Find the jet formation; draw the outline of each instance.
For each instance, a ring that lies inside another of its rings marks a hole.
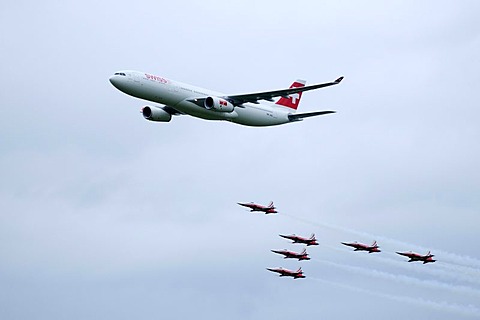
[[[287,235],[279,234],[279,236],[285,239],[290,240],[292,244],[302,244],[306,246],[315,246],[320,245],[313,232],[310,237],[305,237],[294,234]],[[354,248],[354,251],[364,251],[370,253],[377,253],[381,252],[380,248],[376,240],[370,245],[355,241],[353,242],[341,242],[341,244]],[[290,251],[286,249],[282,250],[271,250],[271,252],[284,256],[284,259],[297,259],[298,261],[311,260],[305,247],[301,252]],[[423,255],[409,251],[410,252],[395,252],[398,254],[409,258],[408,262],[418,261],[423,262],[423,264],[435,262],[434,257],[429,251],[426,255]],[[293,279],[306,278],[301,267],[295,271],[279,267],[277,268],[265,268],[269,271],[278,273],[280,277],[292,277]],[[250,212],[260,211],[266,214],[277,212],[272,200],[267,206],[260,205],[253,202],[247,203],[238,203],[239,205],[250,208]]]

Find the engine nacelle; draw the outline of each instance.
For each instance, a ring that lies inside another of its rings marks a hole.
[[[234,109],[234,105],[227,101],[227,100],[217,97],[212,97],[210,96],[205,99],[204,103],[204,107],[209,110],[211,110],[219,112],[232,112]]]
[[[167,112],[161,108],[155,107],[146,106],[142,109],[142,113],[145,119],[152,121],[163,122],[169,122],[171,119],[171,114]]]

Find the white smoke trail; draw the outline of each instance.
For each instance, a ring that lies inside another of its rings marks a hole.
[[[385,237],[343,227],[324,222],[317,222],[283,213],[282,215],[304,223],[327,228],[364,237],[378,240],[380,242],[384,242],[393,243],[402,248],[416,248],[426,252],[430,250],[418,245],[405,242],[398,240]],[[463,255],[460,255],[436,249],[430,249],[433,252],[437,255],[442,257],[443,264],[449,264],[452,268],[459,267],[454,270],[462,272],[466,270],[470,270],[468,272],[476,274],[480,277],[480,260],[475,258]]]
[[[342,264],[326,260],[323,260],[314,258],[313,261],[329,265],[334,267],[353,272],[355,273],[372,277],[378,277],[383,279],[396,281],[411,286],[418,286],[433,289],[442,289],[458,294],[465,294],[480,299],[480,290],[466,286],[454,285],[434,280],[425,280],[405,275],[399,275],[373,269],[369,269],[361,267]]]
[[[434,268],[433,266],[422,268],[410,268],[410,270],[414,270],[417,272],[422,272],[441,277],[446,278],[468,282],[475,284],[480,285],[480,271],[474,268],[456,265],[440,260],[435,263]],[[387,261],[392,263],[398,261],[393,258],[388,258],[388,256],[397,258],[394,253],[386,252],[381,256]],[[402,266],[406,267],[410,267],[409,264],[402,263]]]
[[[480,285],[480,277],[475,274],[466,271],[462,273],[456,270],[440,270],[439,267],[443,267],[450,269],[451,266],[445,265],[441,262],[437,262],[434,269],[433,266],[428,266],[417,268],[409,263],[398,260],[395,254],[388,252],[383,252],[379,254],[375,254],[375,262],[386,264],[407,270],[410,272],[422,273],[437,277],[445,280],[449,279],[450,280],[468,282],[475,285]],[[320,244],[320,246],[335,251],[344,253],[351,253],[353,250],[347,250],[329,245],[325,244]],[[363,252],[355,253],[355,259],[372,259],[371,255]]]
[[[376,291],[369,290],[346,284],[341,283],[328,280],[311,277],[308,278],[334,286],[344,288],[349,290],[367,294],[378,297],[385,298],[395,301],[403,303],[408,303],[413,305],[417,305],[423,307],[428,307],[434,309],[438,311],[445,311],[449,312],[463,315],[468,316],[480,317],[480,309],[474,306],[468,305],[470,306],[464,305],[453,304],[446,302],[438,302],[424,299],[420,298],[412,298],[404,296],[393,295]]]
[[[475,265],[480,262],[480,260],[445,252],[438,250],[436,253],[440,252],[441,260],[435,263],[435,268],[423,268],[409,269],[417,272],[421,272],[444,278],[452,279],[456,281],[462,281],[477,285],[480,284],[480,269],[475,267],[462,265],[455,262],[451,262],[445,261],[445,258],[454,258],[464,262],[469,262]],[[377,239],[383,242],[395,243],[400,246],[405,247],[420,247],[415,245],[406,243],[400,241],[366,233],[359,231],[341,227],[326,223],[319,223],[287,214],[283,214],[283,215],[307,224],[328,228],[333,230],[356,235],[373,239]],[[411,266],[404,264],[398,264],[397,260],[392,259],[388,259],[384,256],[396,256],[395,254],[387,252],[382,252],[380,262],[394,264],[398,267],[407,268]],[[326,246],[335,250],[340,250],[330,246]]]
[[[439,264],[439,267],[455,272],[461,272],[472,276],[479,280],[480,280],[480,270],[473,268],[460,265],[451,262],[446,264],[443,263]]]

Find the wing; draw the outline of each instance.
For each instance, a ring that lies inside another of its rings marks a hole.
[[[338,84],[342,81],[344,77],[342,76],[335,80],[336,81],[307,86],[295,88],[284,89],[278,90],[244,94],[232,95],[225,96],[221,97],[236,106],[241,107],[245,103],[253,103],[258,104],[260,100],[265,100],[273,102],[273,98],[281,96],[283,97],[287,97],[290,95],[301,92],[313,90]],[[334,111],[325,111],[322,113],[317,114],[315,113],[306,113],[301,115],[297,115],[296,119],[291,121],[298,120],[307,117],[328,113],[332,113]],[[188,99],[187,101],[191,102],[199,106],[203,106],[205,101],[206,97],[198,97],[200,98]]]
[[[332,82],[324,83],[301,87],[262,92],[245,94],[233,95],[229,95],[226,99],[231,101],[235,105],[240,105],[247,102],[254,103],[258,103],[258,100],[262,100],[273,101],[273,98],[281,96],[286,97],[292,94],[321,88],[339,84],[343,80],[343,76]]]

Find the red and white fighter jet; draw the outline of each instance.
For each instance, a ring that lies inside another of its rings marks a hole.
[[[348,243],[344,242],[340,242],[344,245],[349,246],[355,248],[354,251],[367,251],[370,253],[377,252],[381,252],[381,250],[379,250],[379,246],[378,246],[376,241],[373,242],[370,246],[366,244],[359,243],[355,241],[355,242]]]
[[[411,260],[408,260],[408,262],[421,261],[423,262],[423,264],[436,262],[434,261],[437,261],[433,259],[434,255],[431,254],[429,250],[426,255],[423,255],[409,251],[410,252],[396,252],[397,254],[408,257]]]
[[[286,250],[270,250],[273,252],[279,254],[284,255],[284,259],[290,258],[294,259],[298,259],[298,261],[305,260],[310,260],[310,259],[306,250],[305,248],[302,252],[299,253]]]
[[[266,214],[270,214],[277,213],[276,208],[273,203],[273,201],[272,201],[266,206],[265,206],[251,202],[249,203],[237,203],[240,205],[251,209],[250,212],[254,212],[256,211],[263,212]]]
[[[294,241],[292,242],[295,243],[302,243],[308,245],[306,246],[314,245],[318,245],[318,243],[315,237],[315,234],[312,234],[310,238],[306,238],[293,234],[291,235],[279,235],[280,237]]]
[[[305,278],[306,276],[304,275],[302,270],[301,267],[296,271],[288,270],[289,269],[284,269],[280,267],[281,268],[267,268],[268,271],[279,273],[279,276],[282,277],[288,276],[291,277],[295,279],[300,278]]]

